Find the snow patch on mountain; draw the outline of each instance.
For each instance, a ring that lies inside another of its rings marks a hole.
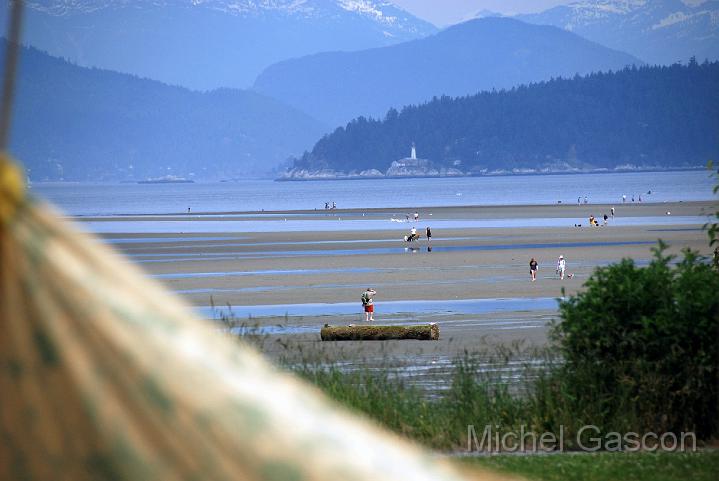
[[[632,12],[643,7],[647,4],[647,0],[608,0],[604,1],[593,1],[577,2],[569,5],[576,11],[589,11],[601,14],[624,14]]]
[[[89,13],[111,7],[116,6],[124,6],[132,3],[131,0],[37,0],[30,0],[25,3],[29,9],[35,10],[55,16],[62,16],[75,13]],[[165,4],[165,2],[161,0],[153,3]]]
[[[379,5],[374,2],[367,0],[338,0],[339,6],[345,10],[357,13],[374,18],[376,20],[385,23],[392,23],[396,22],[397,18],[392,16],[386,16],[380,7],[388,5]]]
[[[420,33],[424,34],[432,32],[421,32],[408,13],[388,1],[366,0],[160,0],[29,0],[26,5],[31,9],[53,16],[64,16],[90,13],[106,9],[179,7],[183,8],[203,8],[240,17],[258,17],[266,14],[302,18],[332,18],[341,16],[342,12],[368,19],[384,27],[410,33]],[[387,32],[389,37],[395,37],[396,33]]]
[[[329,50],[350,51],[381,47],[428,36],[437,32],[437,28],[384,0],[27,0],[27,24],[23,34],[26,43],[84,66],[98,67],[150,78],[199,90],[227,87],[244,88],[252,84],[258,74],[272,63]]]
[[[58,16],[76,13],[88,13],[102,9],[132,7],[137,8],[175,6],[199,7],[241,16],[255,15],[265,12],[282,13],[290,15],[295,14],[307,14],[318,13],[329,10],[333,7],[364,16],[372,18],[381,23],[392,24],[397,23],[398,16],[386,14],[387,7],[400,11],[390,3],[367,0],[332,0],[328,1],[316,0],[177,0],[173,2],[169,0],[29,0],[27,4],[29,8],[49,14]]]
[[[701,59],[719,59],[719,1],[683,0],[579,0],[568,4],[557,6],[536,14],[517,15],[518,19],[531,23],[557,26],[613,48],[626,51],[650,63],[668,64],[694,56]]]
[[[662,19],[651,27],[653,29],[657,29],[666,27],[689,20],[693,17],[695,17],[700,14],[689,14],[682,12],[676,12]]]
[[[676,12],[665,17],[651,27],[654,30],[662,28],[669,27],[680,24],[685,23],[701,21],[705,19],[716,35],[719,25],[719,9],[714,10],[703,10],[684,12]]]
[[[317,13],[318,9],[307,0],[200,0],[191,0],[192,6],[199,7],[204,7],[209,9],[239,16],[254,16],[259,15],[265,12],[280,13],[287,15],[294,15],[299,14],[305,16],[312,16]]]
[[[572,3],[566,6],[570,12],[567,16],[568,20],[562,27],[567,30],[573,31],[582,26],[588,24],[604,21],[616,15],[627,15],[641,9],[647,4],[647,0],[602,0],[598,1],[585,1]]]

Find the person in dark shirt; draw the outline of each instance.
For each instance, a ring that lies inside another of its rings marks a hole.
[[[533,283],[536,279],[536,277],[538,269],[538,262],[534,259],[536,258],[531,258],[530,263],[529,262],[530,270],[531,280]]]

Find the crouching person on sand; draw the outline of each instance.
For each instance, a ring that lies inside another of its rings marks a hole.
[[[363,293],[361,298],[366,318],[366,321],[373,321],[373,315],[374,309],[373,298],[376,293],[376,291],[371,288],[367,288],[367,290]]]
[[[405,241],[410,242],[412,242],[418,239],[420,237],[419,236],[415,227],[412,227],[409,236],[405,236]]]

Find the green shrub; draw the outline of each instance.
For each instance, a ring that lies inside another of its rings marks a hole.
[[[554,326],[553,335],[561,350],[565,363],[555,374],[556,390],[564,396],[578,424],[589,423],[608,429],[618,430],[629,429],[660,432],[694,431],[701,439],[719,434],[719,274],[693,252],[685,250],[683,259],[671,267],[672,257],[663,255],[666,245],[661,242],[649,267],[638,268],[630,258],[610,266],[596,269],[581,292],[560,303],[561,322]]]
[[[713,264],[715,268],[719,268],[719,242],[719,210],[712,215],[713,219],[705,224],[704,227],[708,234],[710,247],[717,245],[714,252]],[[711,172],[710,177],[717,182],[713,189],[714,194],[719,194],[719,168],[715,173],[714,169],[715,167],[713,161],[710,160],[707,164],[707,169]]]

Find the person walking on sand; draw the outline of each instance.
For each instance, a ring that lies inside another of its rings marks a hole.
[[[536,277],[538,269],[538,262],[532,257],[529,264],[530,268],[530,272],[531,280],[532,282],[536,281]]]
[[[427,243],[430,244],[431,242],[432,233],[430,227],[428,226],[427,225],[426,230]]]
[[[560,278],[560,280],[563,280],[565,275],[566,267],[566,263],[564,258],[561,254],[558,259],[556,270],[556,271]]]
[[[376,293],[376,291],[368,287],[366,291],[362,294],[361,298],[366,318],[365,322],[374,321],[373,317],[374,309],[373,298]]]
[[[613,207],[611,207],[611,217],[613,221],[615,213],[615,208]]]

